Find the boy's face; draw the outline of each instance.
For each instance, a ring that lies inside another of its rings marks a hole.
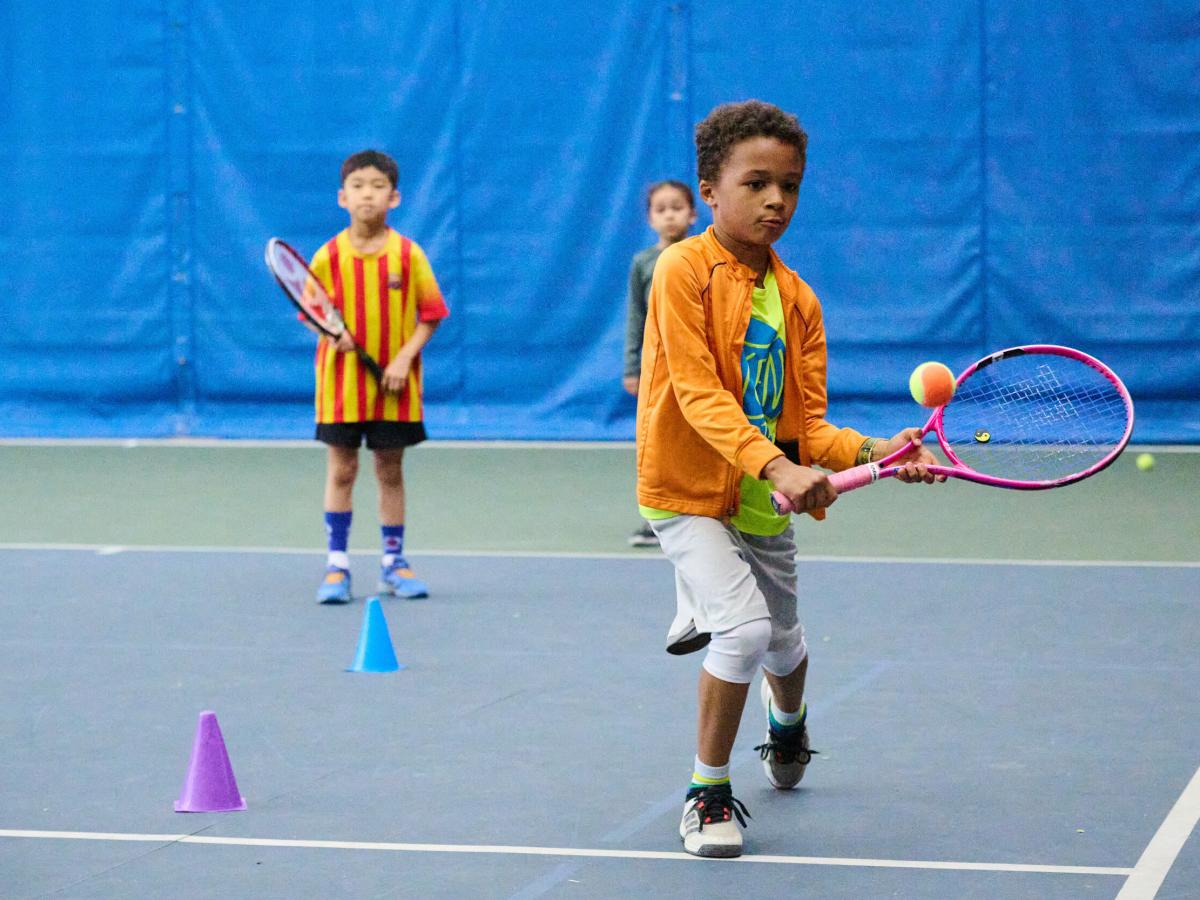
[[[759,136],[736,143],[723,165],[715,182],[700,181],[701,199],[712,209],[715,227],[721,236],[746,247],[768,247],[780,238],[786,230],[796,209],[803,168],[799,152],[796,147],[772,137]]]
[[[687,196],[675,186],[665,185],[654,191],[650,198],[648,217],[651,228],[658,234],[661,239],[669,243],[677,242],[687,235],[689,227],[696,222],[696,213]]]
[[[353,221],[376,224],[386,219],[387,211],[397,207],[400,202],[400,195],[384,172],[372,166],[352,171],[346,178],[338,194],[338,205],[348,210]]]

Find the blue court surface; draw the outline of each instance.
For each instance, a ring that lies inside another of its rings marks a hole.
[[[740,861],[697,860],[683,855],[676,829],[693,752],[697,656],[675,659],[660,650],[674,593],[672,568],[657,555],[416,555],[413,560],[435,589],[429,601],[385,601],[392,642],[405,671],[349,673],[375,571],[374,556],[355,555],[356,603],[322,608],[310,600],[320,556],[290,551],[10,547],[0,551],[8,599],[0,608],[0,746],[0,894],[7,898],[378,897],[452,898],[619,897],[1190,898],[1200,896],[1200,842],[1192,835],[1199,809],[1200,567],[1190,563],[1147,565],[802,560],[801,604],[811,646],[810,729],[817,755],[800,790],[783,794],[768,787],[752,747],[761,740],[762,710],[751,701],[734,758],[734,789],[753,814]],[[175,814],[200,710],[215,710],[247,810],[229,813]]]

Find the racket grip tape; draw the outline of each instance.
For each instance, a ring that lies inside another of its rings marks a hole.
[[[776,513],[780,515],[786,515],[794,512],[794,508],[791,502],[785,495],[778,491],[774,491],[771,495],[771,503]]]
[[[828,479],[839,494],[854,490],[873,483],[878,480],[880,473],[880,467],[874,463],[867,463],[844,471],[831,474]]]
[[[383,370],[375,360],[362,348],[356,347],[356,351],[359,358],[362,363],[374,377],[379,384],[382,384],[383,378]]]
[[[829,475],[828,479],[839,495],[870,484],[879,479],[880,468],[877,464],[869,463],[840,472]],[[771,495],[771,502],[776,512],[781,515],[788,514],[795,511],[792,503],[785,495],[778,491],[774,491]]]

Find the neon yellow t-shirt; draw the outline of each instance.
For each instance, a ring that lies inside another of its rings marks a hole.
[[[753,289],[751,315],[741,357],[743,388],[743,408],[749,420],[769,439],[774,440],[777,422],[782,410],[786,337],[782,303],[774,273],[769,269],[764,278],[764,287]],[[777,515],[769,499],[773,486],[767,481],[744,475],[740,485],[741,502],[738,513],[731,519],[731,524],[744,533],[768,536],[780,534],[786,529],[790,517]],[[676,512],[638,505],[641,515],[650,521],[674,517]]]

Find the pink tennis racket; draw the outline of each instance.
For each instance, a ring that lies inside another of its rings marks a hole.
[[[1074,483],[1102,471],[1118,457],[1130,439],[1135,415],[1130,395],[1118,376],[1100,361],[1080,351],[1056,345],[1029,345],[997,351],[971,365],[956,378],[956,392],[947,404],[935,410],[922,430],[922,437],[933,430],[950,466],[929,465],[929,472],[998,487],[1022,490],[1042,490]],[[892,464],[911,449],[911,443],[876,463],[869,463],[827,476],[839,495],[895,475],[901,467]],[[780,514],[794,511],[791,502],[777,490],[771,498]]]

